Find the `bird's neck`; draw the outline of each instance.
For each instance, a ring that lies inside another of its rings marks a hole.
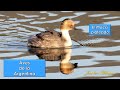
[[[67,46],[71,46],[72,44],[71,38],[69,34],[69,31],[67,30],[62,30],[62,36],[65,40],[65,44],[63,45]]]

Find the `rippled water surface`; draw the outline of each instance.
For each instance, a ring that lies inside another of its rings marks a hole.
[[[76,79],[83,78],[105,78],[103,79],[110,78],[120,78],[120,12],[116,11],[64,11],[0,11],[0,60],[9,59],[40,59],[42,58],[46,59],[46,73],[47,73],[45,78],[63,78],[68,79],[72,78]],[[59,26],[62,20],[67,19],[65,18],[70,18],[76,22],[76,28],[80,30],[75,31],[71,31],[70,34],[73,41],[73,45],[72,49],[52,49],[42,50],[38,48],[28,48],[27,45],[27,41],[30,36],[47,30],[49,29],[59,31]],[[112,35],[110,36],[90,36],[88,35],[89,29],[89,24],[94,24],[96,23],[111,24]],[[66,65],[61,64],[62,60],[69,63]],[[69,67],[69,70],[66,70],[65,67]],[[78,45],[82,44],[85,46],[80,46]]]

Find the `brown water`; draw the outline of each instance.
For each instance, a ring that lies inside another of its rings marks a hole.
[[[68,79],[75,78],[73,79],[88,78],[120,78],[120,12],[116,11],[0,11],[0,60],[9,59],[39,59],[43,58],[47,60],[46,63],[46,73],[47,73],[45,78],[53,78]],[[76,22],[76,26],[79,30],[75,31],[71,31],[70,34],[73,40],[73,44],[72,49],[50,49],[44,50],[33,48],[27,48],[27,40],[30,35],[33,35],[45,30],[52,29],[59,31],[59,26],[61,21],[65,19],[66,18],[70,18]],[[92,24],[99,23],[97,24],[102,23],[111,24],[112,35],[110,36],[90,36],[88,35],[89,29],[88,25],[94,23]],[[68,62],[68,65],[64,65],[60,64],[63,60],[64,61]],[[69,67],[70,70],[65,70],[64,67]],[[80,46],[79,44],[83,44],[85,46]],[[77,65],[77,66],[78,67],[74,68],[73,67]],[[65,73],[70,73],[68,74],[63,74]]]

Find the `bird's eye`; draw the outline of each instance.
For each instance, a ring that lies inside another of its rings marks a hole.
[[[73,28],[73,25],[70,25],[70,28]]]

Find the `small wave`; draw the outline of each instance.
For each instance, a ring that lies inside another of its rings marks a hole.
[[[120,17],[120,16],[114,16],[110,17],[105,17],[102,19],[119,19]]]
[[[119,26],[120,24],[120,20],[116,20],[114,21],[102,22],[105,24],[111,24],[111,26]]]
[[[99,17],[108,15],[110,14],[91,14],[93,15],[88,15],[88,17]]]

